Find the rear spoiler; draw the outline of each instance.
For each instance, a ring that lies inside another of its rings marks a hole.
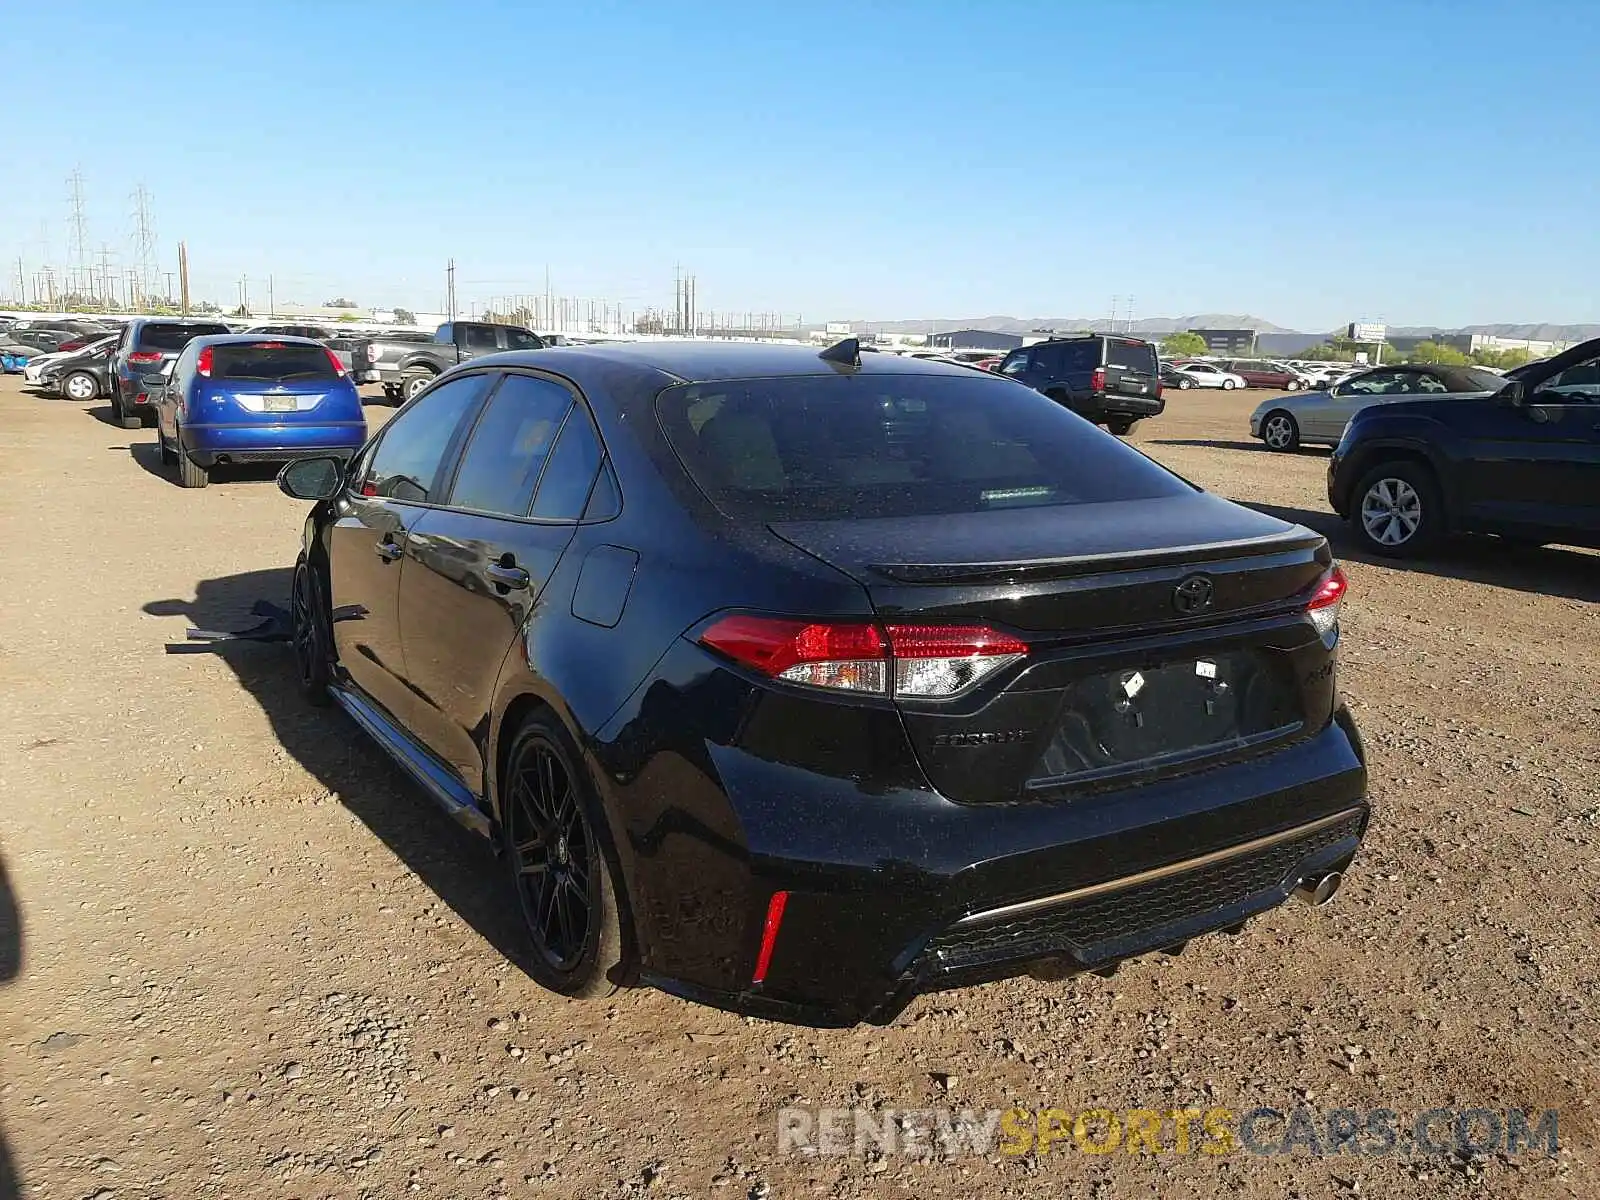
[[[953,564],[889,563],[869,564],[869,570],[896,581],[917,584],[945,584],[994,583],[1067,578],[1147,567],[1161,567],[1176,563],[1194,564],[1238,557],[1243,553],[1255,556],[1298,554],[1327,547],[1326,537],[1301,525],[1284,534],[1271,534],[1260,537],[1187,546],[1020,561]]]

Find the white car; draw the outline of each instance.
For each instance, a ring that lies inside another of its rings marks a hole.
[[[54,362],[74,356],[78,351],[57,351],[30,357],[23,372],[25,384],[29,386],[38,386],[41,374],[47,366]]]
[[[1179,387],[1192,386],[1232,390],[1247,387],[1246,382],[1243,377],[1224,370],[1214,364],[1201,361],[1195,361],[1181,364],[1171,364],[1170,369],[1179,376],[1181,380],[1190,380],[1193,384],[1187,385],[1180,381]]]

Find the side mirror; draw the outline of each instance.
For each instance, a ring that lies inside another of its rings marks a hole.
[[[1526,402],[1526,389],[1524,384],[1519,378],[1507,382],[1504,386],[1495,396],[1496,403],[1509,407],[1519,408],[1524,406]]]
[[[280,470],[277,480],[280,490],[292,498],[310,501],[323,501],[337,495],[344,482],[344,461],[335,457],[327,456],[300,459],[290,462]]]

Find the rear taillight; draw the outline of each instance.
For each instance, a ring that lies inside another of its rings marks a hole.
[[[326,351],[331,366],[337,377],[343,378],[346,374],[345,368],[337,353],[330,349]]]
[[[209,346],[202,348],[198,354],[196,368],[198,374],[203,377],[210,378],[213,370],[213,348]]]
[[[1100,392],[1105,391],[1106,383],[1106,373],[1104,367],[1098,367],[1093,370],[1091,377],[1090,384],[1091,391]]]
[[[1337,626],[1340,608],[1348,589],[1348,580],[1341,567],[1336,563],[1320,581],[1307,606],[1307,612],[1314,626],[1320,634],[1325,635]]]
[[[936,700],[960,694],[1028,652],[1025,642],[985,626],[959,626],[816,622],[736,614],[717,621],[700,635],[700,643],[770,678],[811,687]]]
[[[134,351],[128,355],[127,361],[131,364],[148,364],[162,361],[163,356],[160,352],[150,351]]]

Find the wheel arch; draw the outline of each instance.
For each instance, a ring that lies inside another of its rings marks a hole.
[[[1411,438],[1385,438],[1359,446],[1346,465],[1347,476],[1351,481],[1351,492],[1347,501],[1353,510],[1359,499],[1355,494],[1355,487],[1373,468],[1385,462],[1396,461],[1410,462],[1421,466],[1428,471],[1444,502],[1447,529],[1459,525],[1458,494],[1449,470],[1444,467],[1440,457],[1430,444]]]

